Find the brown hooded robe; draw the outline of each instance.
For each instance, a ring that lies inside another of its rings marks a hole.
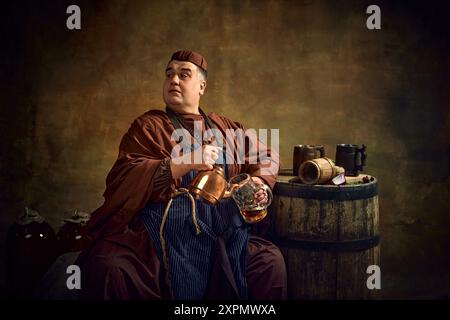
[[[175,128],[164,111],[150,110],[136,119],[122,139],[119,149],[119,156],[106,178],[105,203],[92,213],[89,228],[90,244],[80,255],[77,261],[82,270],[82,282],[81,297],[91,299],[159,299],[171,297],[169,288],[165,285],[162,266],[157,254],[155,245],[137,215],[148,201],[167,202],[181,182],[181,178],[174,180],[171,175],[169,164],[172,148],[178,143],[170,138]],[[286,272],[283,258],[278,248],[267,240],[254,236],[250,236],[248,247],[247,266],[247,278],[249,297],[253,299],[286,299]],[[235,298],[232,281],[228,281],[230,269],[220,243],[217,247],[218,257],[213,263],[206,298]],[[272,189],[275,183],[276,175],[263,175],[261,163],[251,164],[228,164],[229,177],[244,172],[261,177]],[[225,137],[226,129],[245,129],[240,124],[213,113],[208,116]],[[193,121],[202,121],[203,131],[205,127],[202,115],[186,114],[178,114],[186,124],[193,127]],[[256,140],[259,149],[267,147]],[[272,150],[266,149],[270,158]]]

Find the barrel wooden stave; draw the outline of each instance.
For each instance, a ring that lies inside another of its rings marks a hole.
[[[283,245],[283,240],[308,242],[321,244],[329,242],[338,243],[359,240],[370,239],[378,236],[379,232],[378,226],[379,222],[378,199],[377,195],[361,199],[341,200],[325,200],[278,195],[275,191],[272,209],[276,239],[281,243],[280,247],[285,258],[288,271],[289,299],[367,299],[375,297],[374,291],[367,289],[366,284],[367,277],[366,270],[368,266],[374,264],[379,265],[379,249],[377,245],[359,250],[352,249],[352,251],[307,249],[290,245]],[[345,188],[359,188],[356,184]],[[337,188],[335,185],[328,188]]]
[[[380,265],[380,248],[378,244],[377,246],[371,248],[363,251],[353,252],[344,252],[339,255],[337,262],[337,282],[336,299],[340,300],[351,299],[374,299],[378,297],[378,290],[369,290],[366,285],[367,279],[370,276],[366,272],[368,265]]]

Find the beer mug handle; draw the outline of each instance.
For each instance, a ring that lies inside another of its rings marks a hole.
[[[268,199],[266,204],[264,204],[266,208],[272,203],[273,195],[271,190],[270,187],[265,184],[264,184],[260,187],[265,190],[267,194],[267,197]]]
[[[367,157],[365,152],[366,148],[366,147],[363,143],[362,148],[360,148],[356,149],[355,157],[356,155],[356,158],[359,152],[361,155],[360,160],[361,158],[361,163],[356,165],[356,169],[359,171],[362,171],[364,166],[365,166],[366,157]]]
[[[325,156],[325,151],[323,146],[318,146],[317,149],[318,150],[320,154],[320,158],[326,157]]]

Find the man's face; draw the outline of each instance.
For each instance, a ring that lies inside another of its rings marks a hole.
[[[198,107],[199,105],[200,98],[204,93],[206,85],[206,81],[202,79],[197,66],[190,62],[173,60],[169,64],[166,69],[164,85],[163,86],[163,97],[166,104],[170,107],[182,106],[183,107]]]

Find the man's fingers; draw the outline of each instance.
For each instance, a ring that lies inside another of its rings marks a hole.
[[[211,151],[212,152],[217,153],[218,152],[218,148],[215,146],[210,145],[207,149]]]
[[[260,179],[262,178],[256,177],[252,177],[252,180],[258,185],[262,185],[265,183]]]
[[[202,171],[203,170],[211,170],[213,169],[213,165],[208,163],[204,163],[204,164],[199,165],[197,169],[198,170]]]
[[[260,202],[267,199],[265,196],[260,196],[256,197],[257,202]]]
[[[203,148],[204,151],[206,152],[210,151],[208,152],[212,152],[217,153],[218,151],[218,147],[214,145],[204,145]]]
[[[257,204],[263,204],[267,203],[267,200],[269,200],[265,197],[261,197],[256,199]]]
[[[214,164],[216,159],[219,157],[212,155],[205,155],[204,160],[203,159],[204,163]]]
[[[267,194],[265,190],[261,189],[255,193],[255,196],[259,196],[263,195],[261,196],[266,196]]]
[[[205,145],[203,151],[203,158],[205,163],[211,163],[211,164],[215,163],[215,160],[217,160],[219,156],[217,150],[217,148],[209,145]]]
[[[218,154],[214,153],[211,155],[211,157],[213,160],[217,160],[218,158]]]

